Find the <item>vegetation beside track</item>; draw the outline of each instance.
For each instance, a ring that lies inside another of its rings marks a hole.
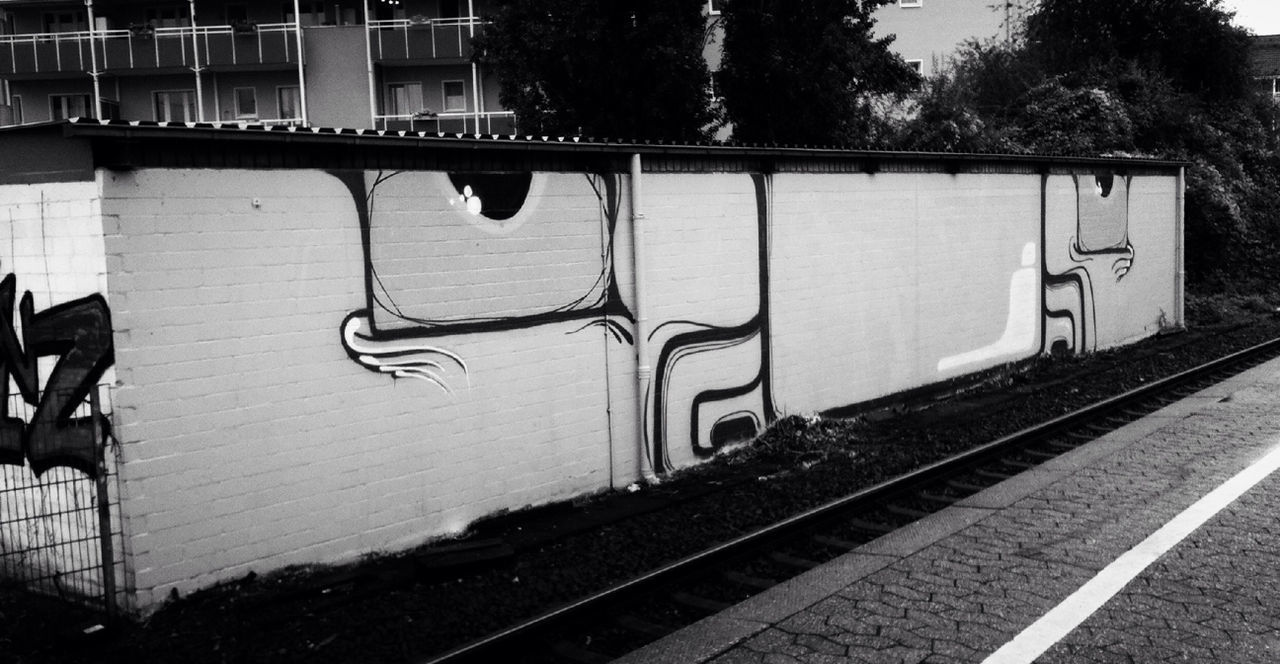
[[[965,449],[1208,360],[1280,335],[1280,317],[1265,296],[1189,298],[1189,310],[1200,320],[1218,320],[1121,349],[1083,357],[1040,358],[983,375],[971,384],[951,385],[948,394],[925,394],[839,419],[801,412],[782,418],[755,442],[650,487],[618,491],[493,518],[475,525],[456,545],[469,543],[487,562],[458,567],[439,565],[438,546],[336,568],[298,568],[223,585],[174,601],[146,621],[86,636],[81,630],[96,617],[14,589],[0,589],[0,662],[78,662],[384,662],[417,661],[694,552]]]

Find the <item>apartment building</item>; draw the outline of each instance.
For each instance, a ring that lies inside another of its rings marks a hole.
[[[515,127],[515,115],[500,106],[498,81],[471,60],[470,38],[482,29],[493,0],[279,0],[272,2],[237,0],[0,0],[0,126],[83,116],[117,119],[192,122],[231,122],[509,134]],[[894,49],[927,76],[936,71],[964,40],[1002,37],[1023,0],[896,0],[876,11],[877,35],[896,34]],[[720,0],[706,0],[710,38],[703,51],[713,73],[721,60]]]
[[[1274,98],[1280,99],[1280,35],[1259,35],[1252,37],[1250,54],[1253,74],[1260,89]]]
[[[970,40],[1009,39],[1017,21],[1027,0],[895,0],[878,9],[874,15],[876,21],[875,32],[877,36],[896,35],[891,48],[923,75],[930,76],[945,68],[947,61],[963,43]]]
[[[229,122],[500,133],[511,131],[514,116],[499,106],[497,82],[471,61],[470,39],[482,26],[486,0],[351,0],[254,2],[231,0],[0,0],[0,126],[81,116],[177,122]]]

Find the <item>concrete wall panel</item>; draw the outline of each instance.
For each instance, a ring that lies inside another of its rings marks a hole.
[[[366,265],[360,216],[351,190],[334,175],[316,172],[141,171],[114,175],[104,205],[120,230],[108,239],[107,253],[121,262],[118,357],[125,369],[119,396],[129,407],[120,419],[129,495],[151,506],[130,511],[140,605],[161,598],[173,587],[190,588],[263,567],[318,560],[343,560],[363,551],[401,547],[459,529],[484,514],[608,486],[609,461],[604,336],[598,329],[574,334],[589,321],[569,320],[490,330],[475,328],[413,340],[369,337],[366,295]],[[424,209],[438,211],[438,198],[424,197]],[[599,218],[591,222],[599,260]]]
[[[641,225],[650,379],[637,391],[637,300],[627,175],[561,172],[441,172],[141,169],[104,175],[103,214],[119,377],[116,426],[124,446],[128,525],[140,607],[160,601],[167,593],[292,563],[347,560],[364,551],[401,548],[459,530],[482,515],[631,483],[650,467],[659,473],[695,463],[787,414],[845,406],[1033,356],[1045,349],[1085,352],[1153,334],[1172,317],[1176,179],[1172,177],[966,173],[799,174],[709,173],[644,175]]]
[[[890,174],[794,175],[776,177],[772,235],[771,322],[778,407],[784,413],[832,408],[893,393],[1028,356],[1037,351],[1038,294],[1036,280],[1017,276],[1035,265],[1039,231],[1039,180],[1038,176],[999,175]],[[1032,252],[1032,266],[1023,265],[1026,252]]]

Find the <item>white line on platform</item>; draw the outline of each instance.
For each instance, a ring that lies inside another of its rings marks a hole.
[[[1280,448],[1276,448],[1193,504],[1139,544],[1123,554],[1065,600],[987,658],[982,664],[1019,664],[1032,662],[1100,608],[1147,567],[1215,515],[1280,467]]]

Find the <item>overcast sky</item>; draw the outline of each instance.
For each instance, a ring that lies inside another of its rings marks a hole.
[[[1223,5],[1227,10],[1236,12],[1235,24],[1250,30],[1255,34],[1260,35],[1280,34],[1280,0],[1224,0]]]

